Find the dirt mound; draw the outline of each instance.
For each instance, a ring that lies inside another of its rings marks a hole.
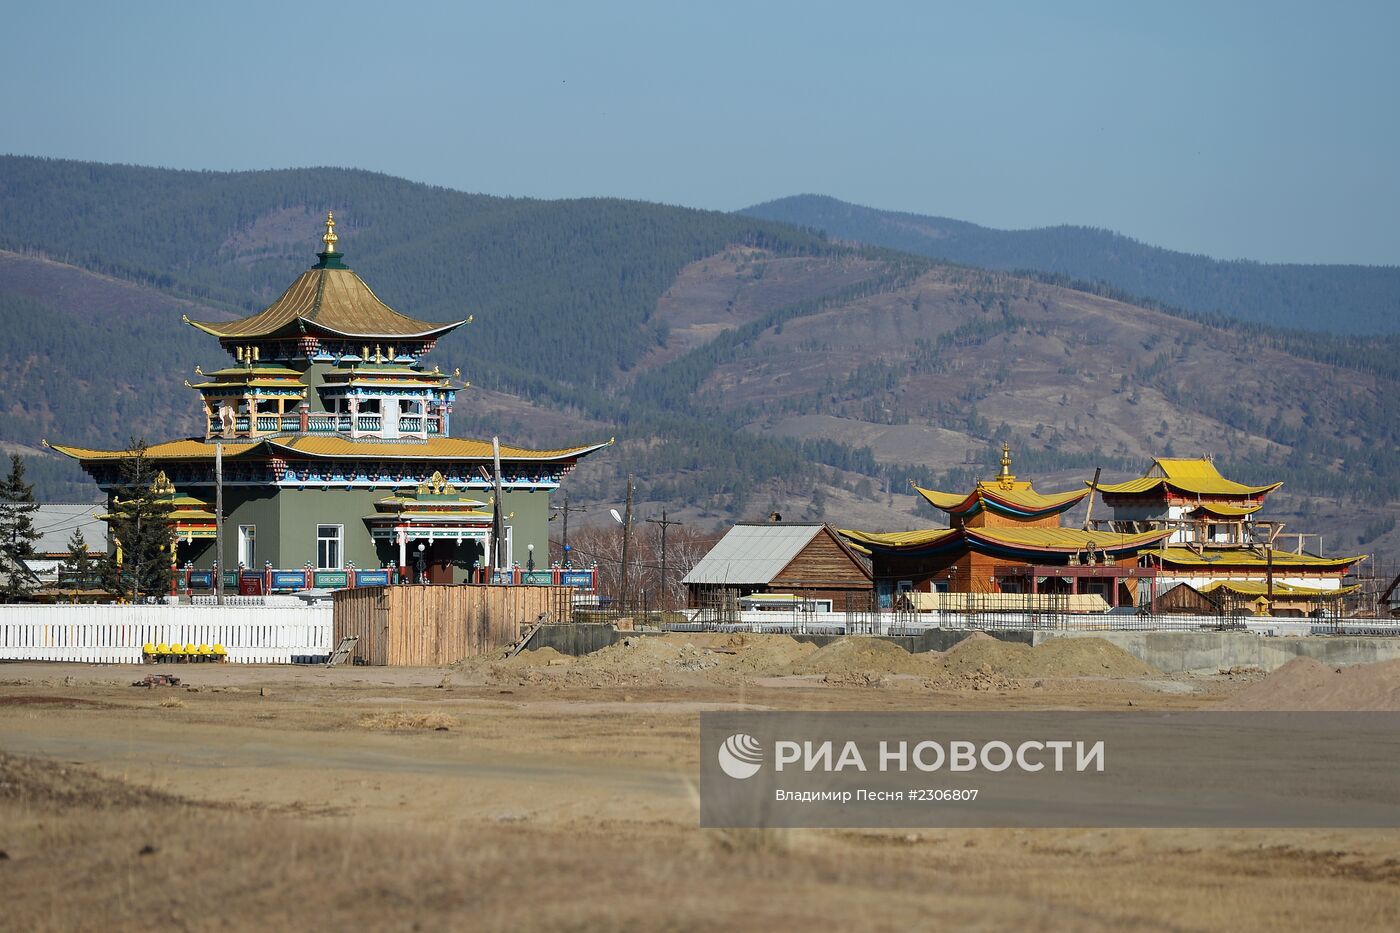
[[[853,673],[875,673],[884,674],[905,673],[914,674],[927,672],[927,662],[899,646],[880,638],[856,636],[847,636],[830,643],[810,653],[792,667],[794,673],[842,675]]]
[[[717,646],[721,652],[734,651],[732,655],[720,654],[722,665],[728,670],[750,674],[779,674],[788,672],[819,650],[814,644],[797,640],[785,635],[736,635],[722,646]]]
[[[958,676],[971,676],[981,673],[994,673],[1006,677],[1019,677],[1034,676],[1031,659],[1032,649],[1026,644],[1005,641],[980,633],[975,634],[959,642],[941,655],[930,658],[935,672]]]
[[[559,666],[566,664],[573,663],[574,658],[564,654],[549,646],[545,646],[537,649],[523,651],[513,657],[497,662],[500,666],[514,669],[536,667]]]
[[[1002,678],[1071,677],[1109,677],[1116,678],[1157,676],[1161,673],[1105,639],[1086,637],[1062,637],[1052,639],[1035,648],[1023,643],[1002,641],[978,632],[954,646],[941,656],[932,659],[935,674],[969,677],[991,675]]]
[[[1091,676],[1114,677],[1145,677],[1160,676],[1162,672],[1110,642],[1100,638],[1086,637],[1058,637],[1043,643],[1033,650],[1033,658],[1039,669],[1035,676]]]
[[[1264,679],[1246,688],[1217,708],[1229,710],[1342,711],[1353,710],[1371,710],[1390,711],[1400,710],[1400,660],[1395,660],[1336,668],[1311,658],[1299,657],[1281,667]]]

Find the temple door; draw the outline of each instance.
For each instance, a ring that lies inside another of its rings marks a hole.
[[[427,553],[427,579],[430,584],[441,585],[453,585],[453,567],[452,562],[454,555],[456,542],[447,540],[434,540],[429,546]]]

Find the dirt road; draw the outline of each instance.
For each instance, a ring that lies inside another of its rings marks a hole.
[[[393,929],[905,929],[957,924],[971,929],[1243,929],[1394,928],[1400,924],[1400,836],[1392,832],[1049,830],[945,831],[703,831],[696,828],[697,711],[738,706],[788,709],[1191,708],[1217,702],[1239,687],[1228,678],[1167,687],[1151,678],[1070,678],[1001,688],[951,687],[913,678],[858,688],[805,679],[681,677],[608,686],[551,666],[494,671],[186,667],[178,671],[197,691],[129,687],[150,669],[51,665],[0,665],[0,869],[7,904],[0,926],[26,929],[371,927]]]

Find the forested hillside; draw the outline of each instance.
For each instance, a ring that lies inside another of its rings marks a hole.
[[[1400,267],[1282,264],[1221,260],[1157,248],[1106,230],[1072,226],[1024,230],[997,230],[946,218],[879,210],[816,195],[799,195],[756,205],[739,213],[821,230],[838,239],[888,247],[956,263],[997,270],[1029,270],[1110,285],[1127,298],[1135,296],[1203,314],[1216,314],[1280,327],[1346,334],[1400,333]]]
[[[1209,453],[1241,480],[1284,480],[1274,517],[1327,526],[1329,548],[1393,549],[1400,468],[1400,337],[1348,338],[1216,320],[1119,301],[1105,288],[1075,289],[1040,278],[976,270],[877,248],[834,245],[819,235],[744,217],[609,200],[549,202],[478,197],[339,169],[217,175],[8,158],[0,164],[0,262],[0,309],[9,339],[0,346],[0,444],[33,452],[41,494],[74,498],[94,493],[73,466],[34,449],[40,438],[115,446],[132,434],[161,439],[194,431],[197,398],[182,384],[196,366],[222,363],[216,342],[179,322],[179,317],[243,313],[266,304],[315,259],[324,208],[335,208],[346,258],[392,307],[425,319],[476,318],[440,344],[430,361],[461,367],[474,386],[458,400],[453,432],[544,446],[619,438],[619,446],[588,459],[568,481],[571,496],[594,506],[585,521],[621,497],[625,472],[637,475],[639,504],[704,527],[769,512],[871,528],[903,528],[932,522],[907,493],[907,480],[959,487],[993,470],[1001,439],[1015,446],[1018,471],[1048,490],[1080,483],[1099,465],[1116,479],[1141,471],[1152,455]]]

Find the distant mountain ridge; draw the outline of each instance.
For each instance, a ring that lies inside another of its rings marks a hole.
[[[805,194],[754,205],[737,213],[823,231],[833,238],[892,248],[959,264],[1006,271],[1032,271],[1110,285],[1125,294],[1205,315],[1218,315],[1280,327],[1347,334],[1400,333],[1400,266],[1272,264],[1243,260],[1226,261],[1152,246],[1107,230],[1072,225],[1025,230],[998,230],[959,220],[870,208],[819,195]]]
[[[889,531],[930,524],[905,482],[955,490],[995,472],[1003,440],[1015,449],[1016,469],[1048,490],[1079,484],[1099,465],[1112,480],[1134,476],[1154,454],[1212,452],[1233,479],[1288,483],[1270,504],[1277,519],[1325,518],[1328,547],[1400,552],[1400,335],[1352,337],[1300,332],[1157,310],[1027,276],[981,270],[880,247],[853,247],[787,224],[737,215],[610,199],[546,201],[472,195],[345,168],[215,174],[0,156],[0,447],[28,455],[41,495],[78,501],[96,494],[77,466],[39,448],[40,439],[113,447],[133,435],[161,439],[198,430],[198,404],[184,380],[227,359],[214,341],[179,322],[261,309],[315,259],[326,208],[334,207],[347,260],[390,306],[427,320],[476,319],[444,339],[430,361],[461,369],[474,386],[457,399],[453,432],[548,448],[617,436],[618,445],[580,465],[567,489],[599,519],[633,473],[641,514],[661,509],[699,527],[771,513]]]

